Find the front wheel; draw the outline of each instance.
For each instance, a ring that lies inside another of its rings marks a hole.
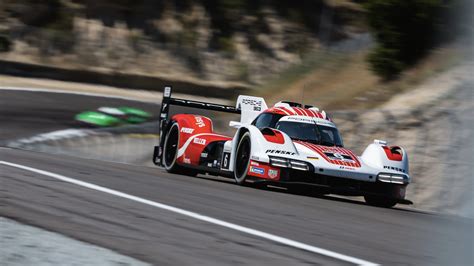
[[[242,185],[244,184],[247,177],[247,173],[250,163],[251,142],[250,137],[250,133],[246,131],[240,139],[237,148],[234,165],[234,178],[237,184]]]

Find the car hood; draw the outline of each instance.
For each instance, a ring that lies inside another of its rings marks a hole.
[[[354,167],[361,167],[361,163],[355,154],[351,150],[341,147],[328,146],[318,145],[312,143],[301,141],[294,141],[295,146],[298,151],[299,155],[307,156],[309,160],[312,157],[320,158],[321,157],[329,163],[339,165]]]

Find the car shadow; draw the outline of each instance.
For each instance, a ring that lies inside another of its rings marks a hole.
[[[347,203],[357,205],[371,207],[371,208],[388,209],[405,212],[414,213],[433,215],[432,213],[426,212],[420,210],[403,208],[399,205],[391,208],[386,208],[373,206],[369,205],[362,201],[349,198],[333,194],[326,194],[318,193],[317,189],[315,190],[309,189],[292,189],[286,186],[282,186],[270,182],[261,181],[257,182],[248,182],[243,186],[248,188],[268,191],[278,193],[308,197],[315,198],[337,202]],[[217,176],[200,174],[196,177],[198,178],[210,181],[223,183],[230,184],[235,184],[234,180],[229,178],[225,178]],[[313,187],[309,185],[308,187]],[[304,186],[299,186],[301,188]]]

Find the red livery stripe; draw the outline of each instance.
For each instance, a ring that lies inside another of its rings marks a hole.
[[[299,109],[294,107],[292,108],[296,113],[298,115],[302,115],[301,111],[299,110],[297,110]]]
[[[310,143],[299,141],[295,141],[295,142],[304,146],[316,152],[320,155],[327,161],[332,164],[348,166],[353,167],[361,167],[361,165],[357,158],[352,151],[343,148],[337,147],[329,147],[317,145]],[[343,160],[334,160],[329,158],[324,152],[332,152],[332,153],[336,152],[345,155],[351,156],[351,157],[355,162],[356,163],[341,161]]]
[[[296,113],[292,108],[280,107],[280,108],[284,110],[290,115],[295,115]]]
[[[280,106],[276,107],[273,107],[268,109],[263,112],[266,113],[271,113],[285,115],[294,115],[303,116],[316,117],[318,118],[327,120],[332,122],[332,120],[329,116],[325,115],[324,116],[321,112],[310,109],[303,108],[299,107],[289,107]]]

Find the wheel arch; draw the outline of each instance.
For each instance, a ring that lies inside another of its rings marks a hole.
[[[235,163],[235,159],[237,148],[239,141],[244,134],[249,131],[248,127],[240,127],[235,134],[233,139],[232,142],[232,147],[231,152],[229,169],[230,171],[234,171]]]
[[[259,161],[265,163],[269,163],[269,157],[267,153],[268,150],[283,150],[292,152],[297,153],[297,150],[292,141],[290,137],[283,132],[278,131],[282,138],[283,138],[283,142],[276,141],[267,139],[267,136],[265,136],[260,129],[252,125],[248,125],[240,128],[236,133],[233,139],[232,145],[231,164],[231,170],[234,170],[234,166],[235,154],[237,150],[237,146],[240,139],[246,131],[250,133],[251,145],[251,156],[252,160]],[[277,131],[278,130],[270,129],[273,131]]]
[[[369,144],[360,157],[361,160],[366,164],[381,171],[386,171],[396,173],[401,173],[409,175],[409,166],[408,155],[407,151],[403,148],[399,146],[390,146],[373,143]],[[392,152],[400,154],[398,158],[392,158],[391,155]]]

